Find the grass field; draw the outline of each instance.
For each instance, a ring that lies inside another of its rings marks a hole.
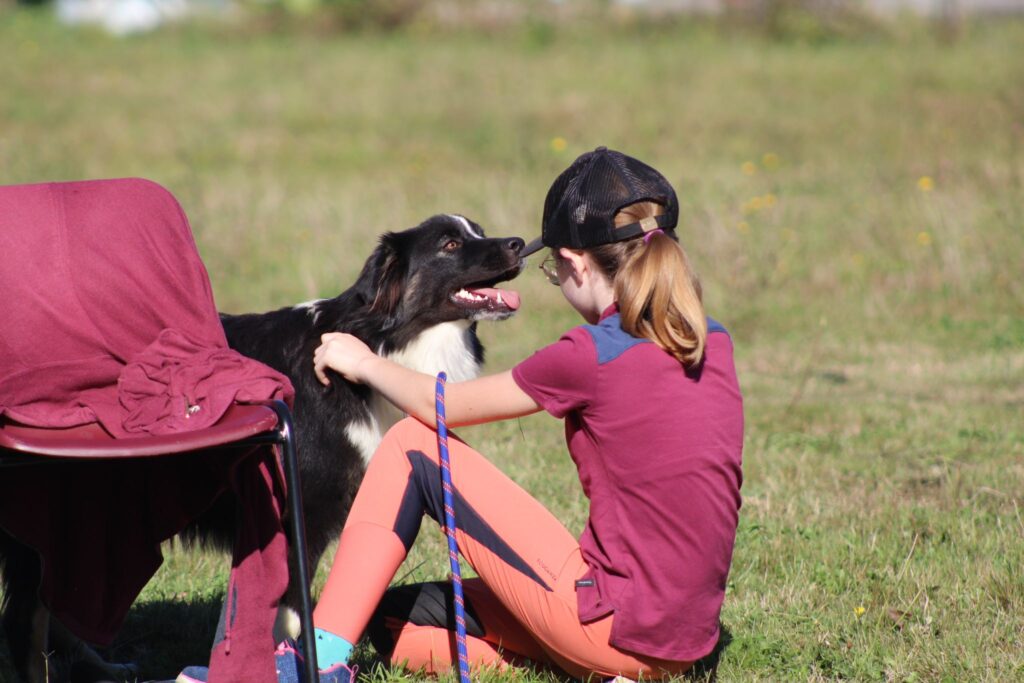
[[[263,310],[338,292],[353,279],[379,232],[413,225],[432,213],[462,211],[495,233],[534,236],[549,181],[577,154],[602,143],[647,159],[674,181],[682,201],[682,238],[703,277],[708,310],[732,332],[746,408],[744,505],[722,622],[726,632],[716,656],[698,666],[693,677],[724,680],[1024,681],[1024,132],[1024,24],[973,25],[957,44],[901,35],[807,45],[684,25],[556,30],[533,27],[484,35],[422,31],[335,37],[191,28],[126,40],[63,30],[37,14],[0,10],[0,183],[142,175],[171,188],[189,215],[222,311]],[[167,677],[205,657],[227,570],[225,557],[168,549],[168,561],[138,601],[113,655],[140,661],[147,677]],[[465,430],[462,434],[578,531],[587,515],[558,421],[537,417]],[[481,328],[491,371],[504,369],[577,322],[557,294],[532,267],[516,283],[525,303],[515,320]],[[439,534],[418,541],[404,571],[406,581],[445,575]],[[529,673],[491,680],[556,681],[550,674]],[[416,680],[378,667],[372,680]]]

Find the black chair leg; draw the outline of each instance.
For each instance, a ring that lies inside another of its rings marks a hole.
[[[307,558],[307,550],[300,481],[295,443],[294,424],[288,406],[280,401],[274,401],[270,404],[278,416],[279,444],[282,450],[287,486],[289,513],[291,520],[292,551],[294,555],[300,599],[300,608],[301,640],[305,658],[306,681],[312,683],[318,682],[318,670],[312,611],[310,584],[311,579]]]

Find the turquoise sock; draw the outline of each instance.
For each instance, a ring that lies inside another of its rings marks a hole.
[[[315,628],[315,633],[318,668],[322,670],[340,664],[346,664],[355,645],[341,637],[319,628]]]

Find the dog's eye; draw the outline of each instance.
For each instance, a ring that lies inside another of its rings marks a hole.
[[[456,240],[450,240],[443,245],[443,250],[447,252],[451,252],[457,249],[462,245]]]

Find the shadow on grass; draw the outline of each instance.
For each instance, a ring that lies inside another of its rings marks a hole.
[[[139,666],[142,680],[173,680],[185,666],[207,663],[223,598],[217,594],[204,597],[187,600],[157,600],[134,606],[113,646],[102,653],[109,661],[134,662]],[[686,675],[684,680],[713,682],[717,680],[717,671],[721,657],[733,640],[731,631],[722,624],[720,638],[713,651],[705,657],[697,661]],[[368,645],[364,643],[355,659],[367,671],[388,667]],[[576,680],[549,670],[544,670],[548,680]]]
[[[717,680],[717,671],[722,653],[727,649],[732,642],[733,638],[730,630],[723,624],[720,629],[720,637],[713,651],[702,659],[698,660],[687,674],[687,680],[693,680],[711,682]]]
[[[173,680],[184,667],[192,665],[203,665],[207,663],[221,607],[223,596],[212,594],[206,596],[150,601],[133,606],[114,644],[102,654],[110,661],[133,662],[139,666],[142,680]]]
[[[717,671],[722,654],[733,641],[731,631],[722,624],[718,642],[711,653],[694,663],[693,667],[680,679],[672,680],[713,682],[717,680]],[[401,666],[396,667],[380,657],[370,644],[364,641],[358,650],[355,659],[361,670],[368,673],[372,680],[407,680],[392,677],[410,675]],[[497,673],[482,676],[480,680],[487,681],[508,679],[565,683],[571,683],[579,680],[560,670],[538,665],[531,665],[525,671],[521,669],[519,675],[512,675]],[[595,677],[590,680],[601,681],[601,677]],[[453,633],[452,652],[455,649]]]

